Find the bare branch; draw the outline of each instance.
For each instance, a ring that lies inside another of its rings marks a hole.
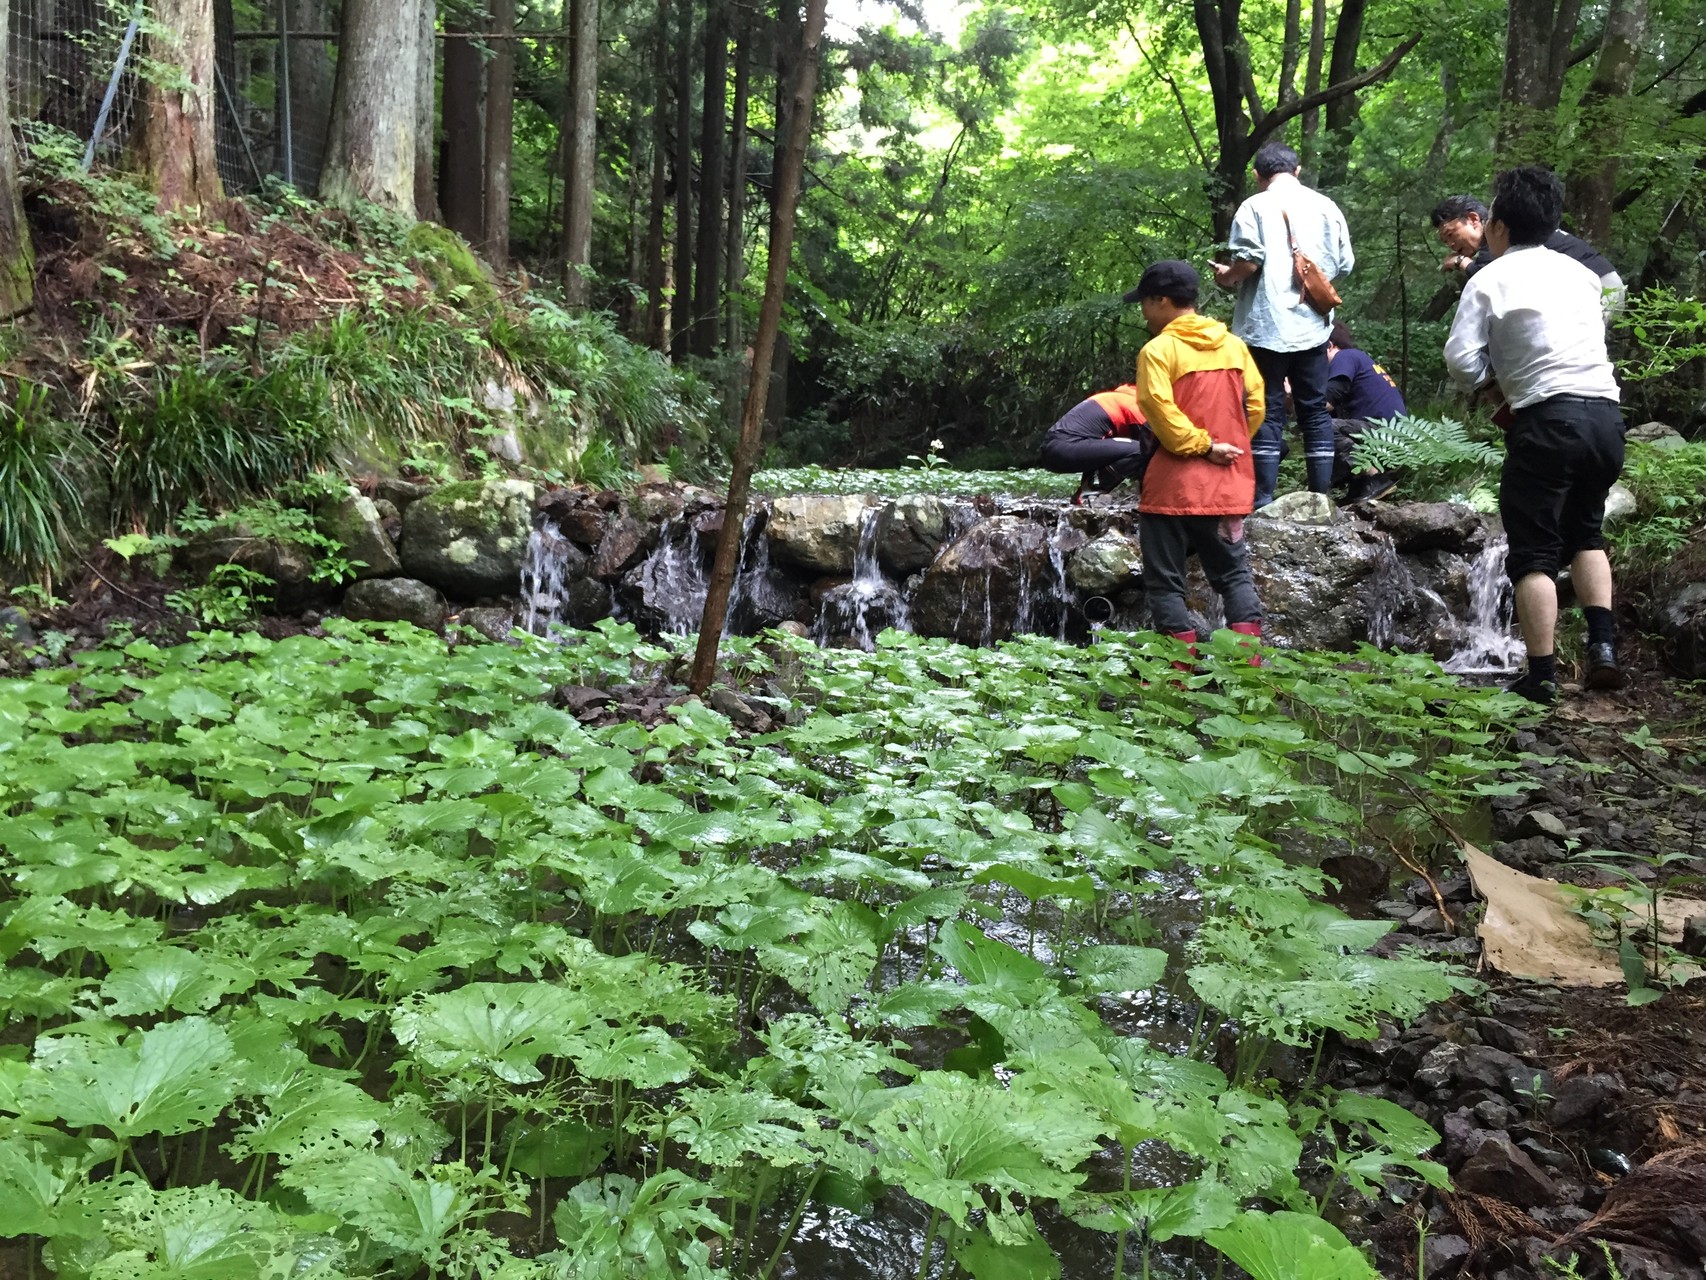
[[[1367,71],[1285,104],[1264,116],[1259,126],[1253,127],[1251,134],[1252,139],[1265,136],[1277,130],[1292,118],[1304,112],[1340,99],[1378,82],[1391,73],[1401,59],[1420,42],[1422,35],[1418,33],[1408,37],[1398,45],[1378,64]]]
[[[1126,26],[1141,55],[1150,68],[1169,88],[1176,102],[1202,167],[1206,170],[1213,169],[1182,95],[1181,90],[1175,77],[1155,60],[1149,52],[1128,15],[1126,19]]]

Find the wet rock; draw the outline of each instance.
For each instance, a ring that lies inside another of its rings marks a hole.
[[[1376,910],[1382,915],[1399,920],[1407,920],[1415,911],[1414,904],[1407,900],[1383,900],[1375,904]]]
[[[1559,1198],[1557,1186],[1543,1171],[1504,1134],[1491,1134],[1457,1172],[1455,1180],[1457,1188],[1498,1199],[1526,1208],[1556,1204]]]
[[[1555,814],[1544,810],[1534,810],[1525,814],[1519,822],[1516,833],[1518,837],[1543,836],[1561,843],[1568,838],[1568,829],[1564,821]]]
[[[1706,957],[1706,915],[1695,915],[1685,919],[1678,948],[1685,954],[1697,957]]]
[[[1586,1121],[1603,1120],[1625,1093],[1623,1082],[1611,1074],[1595,1073],[1571,1075],[1555,1086],[1552,1100],[1547,1113],[1548,1122],[1555,1128],[1568,1128]]]
[[[0,607],[0,643],[9,643],[20,648],[28,648],[37,644],[37,636],[29,616],[23,609],[14,606]]]
[[[342,605],[345,616],[353,619],[386,622],[408,622],[430,631],[442,631],[448,609],[441,594],[427,583],[409,578],[387,578],[358,581],[345,592]]]
[[[515,609],[498,607],[471,607],[459,610],[455,620],[487,640],[500,643],[507,641],[516,624]]]
[[[550,504],[542,503],[542,508],[554,522],[565,538],[585,549],[595,548],[604,536],[611,517],[589,497],[575,496],[573,500],[566,499]],[[554,491],[559,494],[573,491]]]
[[[258,536],[249,524],[229,518],[192,536],[178,554],[179,564],[197,581],[207,581],[222,565],[231,564],[270,580],[270,609],[278,613],[291,613],[332,599],[333,587],[313,581],[315,558],[303,547],[287,540]]]
[[[1422,1059],[1411,1078],[1411,1085],[1418,1090],[1436,1090],[1446,1087],[1456,1079],[1457,1071],[1463,1052],[1462,1046],[1447,1042],[1435,1045]]]
[[[1706,583],[1692,583],[1671,595],[1659,611],[1659,629],[1665,641],[1668,659],[1677,673],[1691,679],[1706,677]]]
[[[1642,443],[1661,449],[1674,449],[1683,447],[1687,442],[1685,437],[1671,426],[1655,420],[1631,427],[1626,432],[1626,441]]]
[[[394,547],[401,537],[401,512],[395,504],[386,499],[377,498],[372,501],[385,533]]]
[[[1405,920],[1406,927],[1417,932],[1436,933],[1450,933],[1451,929],[1442,913],[1435,907],[1427,907],[1414,913]]]
[[[390,501],[400,512],[405,511],[413,503],[431,494],[437,486],[429,482],[416,482],[394,477],[386,477],[378,480],[375,489],[375,498]]]
[[[853,568],[865,510],[869,503],[863,495],[797,495],[778,498],[774,502],[768,528],[772,555],[784,562],[826,574],[850,574]]]
[[[685,513],[687,502],[686,496],[680,488],[671,485],[650,484],[639,487],[630,500],[629,509],[632,516],[643,524],[660,524],[680,517]]]
[[[1422,1269],[1428,1280],[1457,1275],[1473,1250],[1469,1241],[1461,1235],[1428,1235],[1422,1247]]]
[[[581,629],[590,628],[602,619],[612,616],[615,602],[611,588],[604,582],[588,577],[572,581],[567,588],[567,596],[561,616],[570,626]]]
[[[1569,1155],[1532,1137],[1518,1140],[1518,1147],[1539,1165],[1545,1168],[1567,1170],[1574,1167],[1574,1162]]]
[[[1328,495],[1300,491],[1280,496],[1256,513],[1251,519],[1314,526],[1330,525],[1338,520],[1337,509]]]
[[[614,699],[611,694],[599,688],[583,685],[563,685],[557,687],[552,694],[552,704],[568,711],[579,719],[587,720],[596,718]]]
[[[1636,497],[1627,487],[1620,483],[1614,483],[1607,493],[1604,511],[1603,525],[1608,530],[1626,522],[1634,516],[1639,508]]]
[[[933,495],[908,495],[888,503],[879,515],[876,533],[878,563],[889,573],[905,576],[927,568],[951,536],[955,505]]]
[[[1454,1082],[1464,1088],[1477,1088],[1508,1093],[1514,1091],[1513,1076],[1520,1082],[1526,1082],[1530,1068],[1512,1054],[1485,1044],[1464,1046],[1454,1071]]]
[[[1252,518],[1245,526],[1251,549],[1253,578],[1267,614],[1268,637],[1282,646],[1315,649],[1349,649],[1369,638],[1370,602],[1363,593],[1382,561],[1391,558],[1391,549],[1365,528],[1346,521],[1327,527],[1296,524],[1288,521]]]
[[[1072,555],[1067,566],[1067,582],[1081,592],[1099,594],[1139,582],[1142,565],[1141,549],[1136,537],[1117,531],[1110,531],[1080,546]]]
[[[1527,1034],[1494,1017],[1477,1017],[1470,1024],[1475,1030],[1483,1043],[1511,1054],[1522,1056],[1532,1056],[1535,1052],[1533,1041]]]
[[[1387,865],[1375,859],[1356,854],[1328,856],[1320,861],[1320,870],[1338,882],[1341,892],[1363,898],[1385,891],[1390,879],[1390,871]]]
[[[738,728],[752,732],[761,733],[769,732],[772,727],[771,717],[765,711],[726,687],[718,686],[709,691],[708,702],[712,708],[729,719],[732,724]]]
[[[1533,836],[1495,844],[1490,851],[1493,857],[1509,866],[1532,873],[1557,860],[1560,853],[1559,847],[1544,837]]]
[[[621,577],[640,563],[648,552],[648,532],[656,535],[630,516],[622,515],[607,523],[588,570],[590,576],[607,581]]]
[[[465,482],[443,485],[405,510],[401,557],[404,570],[459,600],[514,594],[519,590],[521,567],[528,540],[537,491],[532,483],[519,480]]]
[[[1390,535],[1399,553],[1410,554],[1433,551],[1470,555],[1485,546],[1487,533],[1485,517],[1471,508],[1459,504],[1439,503],[1376,504],[1371,511],[1371,519],[1375,526]]]
[[[1516,1110],[1501,1099],[1486,1099],[1475,1104],[1471,1111],[1478,1123],[1487,1129],[1501,1131],[1508,1130],[1519,1121],[1520,1117]]]
[[[392,538],[386,528],[384,516],[376,503],[350,485],[346,494],[322,508],[316,515],[320,531],[338,542],[344,547],[344,555],[354,566],[355,580],[401,574],[402,566]]]
[[[1442,1157],[1449,1166],[1457,1166],[1469,1158],[1490,1135],[1490,1131],[1477,1124],[1472,1112],[1467,1108],[1459,1108],[1446,1114],[1439,1126],[1443,1141]]]
[[[1632,1172],[1633,1166],[1628,1156],[1614,1149],[1605,1147],[1594,1147],[1588,1149],[1586,1153],[1589,1166],[1598,1171],[1614,1177],[1626,1177]]]
[[[912,625],[919,634],[949,638],[970,644],[987,643],[1008,638],[1025,619],[1038,629],[1053,630],[1048,604],[1038,602],[1037,593],[1049,580],[1049,550],[1046,531],[1039,524],[1009,516],[998,516],[980,522],[943,551],[932,566],[922,575],[912,602]]]

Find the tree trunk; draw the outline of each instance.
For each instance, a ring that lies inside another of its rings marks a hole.
[[[675,155],[675,208],[674,291],[671,310],[671,355],[676,360],[682,360],[690,351],[692,300],[692,256],[693,244],[691,98],[693,77],[692,34],[693,0],[677,0],[677,63],[675,87],[676,117]]]
[[[8,319],[31,309],[33,305],[34,256],[29,228],[24,215],[19,187],[8,96],[8,77],[0,74],[0,319]],[[7,0],[0,0],[0,69],[8,67],[9,17]]]
[[[415,39],[398,39],[399,31],[413,35],[418,29],[419,0],[345,0],[329,145],[319,193],[334,205],[368,201],[409,216],[415,208],[414,180],[417,62]]]
[[[517,0],[490,0],[494,53],[488,65],[487,105],[485,120],[484,251],[488,261],[499,271],[508,267],[509,257],[516,43],[514,38]]]
[[[484,136],[482,101],[484,66],[478,48],[464,27],[452,28],[445,42],[443,88],[443,157],[440,167],[439,201],[445,225],[476,246],[483,242]]]
[[[727,278],[725,296],[726,312],[724,342],[729,351],[739,351],[743,341],[742,291],[745,273],[744,246],[746,210],[747,154],[752,32],[750,18],[737,9],[733,109],[732,120],[726,260]]]
[[[703,103],[701,122],[701,173],[694,300],[694,330],[689,344],[695,353],[707,357],[715,353],[720,327],[722,258],[724,234],[723,203],[726,177],[724,171],[728,65],[728,23],[726,10],[719,0],[709,0],[705,36]]]
[[[651,179],[646,251],[647,269],[647,298],[646,343],[660,352],[666,349],[666,300],[667,274],[665,244],[667,188],[668,118],[668,34],[669,0],[657,0],[654,56]]]
[[[639,94],[636,98],[628,123],[625,227],[627,247],[624,286],[621,292],[621,316],[623,332],[633,342],[643,342],[646,319],[644,302],[637,290],[638,283],[646,278],[647,263],[645,259],[646,229],[642,222],[651,164],[647,146],[649,116],[639,109]]]
[[[1343,184],[1348,171],[1354,124],[1360,113],[1360,105],[1355,93],[1347,93],[1326,105],[1325,121],[1329,136],[1325,141],[1320,172],[1323,187]],[[1355,77],[1366,15],[1366,0],[1343,0],[1335,29],[1328,75],[1329,87]]]
[[[596,142],[599,20],[599,0],[571,0],[570,14],[572,35],[570,81],[571,117],[565,190],[564,254],[566,294],[572,305],[587,305],[594,202],[596,193]],[[656,88],[661,97],[663,90],[661,83]]]
[[[1577,232],[1601,248],[1610,238],[1620,154],[1627,117],[1627,103],[1640,57],[1648,16],[1648,0],[1611,0],[1594,74],[1581,100],[1574,150],[1577,158],[1567,187]]]
[[[1550,141],[1552,119],[1558,104],[1580,13],[1580,0],[1510,0],[1507,9],[1507,33],[1497,148],[1502,157],[1512,160],[1533,159]]]
[[[1325,54],[1326,0],[1313,0],[1312,5],[1308,53],[1305,74],[1304,97],[1315,95],[1321,87]],[[1304,112],[1301,119],[1302,157],[1306,172],[1317,175],[1319,160],[1319,135],[1321,108],[1317,107]]]
[[[167,210],[195,208],[219,201],[223,195],[216,155],[215,29],[212,0],[156,0],[148,37],[148,57],[183,78],[175,84],[161,84],[156,77],[142,78],[143,93],[139,108],[143,120],[137,143],[137,165],[159,197],[160,208]]]
[[[770,367],[778,335],[791,258],[795,220],[818,73],[818,54],[825,23],[826,0],[809,0],[797,73],[790,97],[789,127],[783,147],[782,165],[776,176],[776,215],[772,223],[765,291],[754,345],[753,366],[714,565],[710,580],[689,687],[703,696],[714,677],[724,622],[737,568],[751,479],[761,447]]]
[[[1281,69],[1277,93],[1277,102],[1282,105],[1296,98],[1296,73],[1302,57],[1301,13],[1301,0],[1287,0],[1286,7]]]
[[[294,185],[303,192],[317,192],[329,137],[335,70],[331,42],[294,37],[284,42],[289,58],[289,106],[291,118],[291,175]],[[325,32],[334,28],[335,18],[327,12],[325,0],[284,0],[288,30],[292,32]]]
[[[440,217],[435,180],[435,165],[437,153],[437,0],[419,0],[420,8],[416,71],[415,195],[416,215],[421,220],[437,221]]]

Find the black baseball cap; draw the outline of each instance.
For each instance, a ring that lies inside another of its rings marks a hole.
[[[1194,304],[1199,297],[1201,282],[1200,275],[1190,263],[1180,260],[1164,260],[1153,263],[1145,270],[1138,284],[1123,296],[1124,303],[1136,303],[1147,297],[1165,297],[1177,302]]]

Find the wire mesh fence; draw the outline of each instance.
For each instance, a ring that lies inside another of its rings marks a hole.
[[[214,0],[215,38],[214,117],[218,166],[227,191],[253,191],[274,175],[310,192],[316,187],[326,148],[336,51],[327,0]],[[135,0],[9,0],[7,74],[15,125],[56,128],[74,136],[84,148],[85,162],[117,163],[135,133],[144,75],[155,74],[148,62],[148,6]]]

